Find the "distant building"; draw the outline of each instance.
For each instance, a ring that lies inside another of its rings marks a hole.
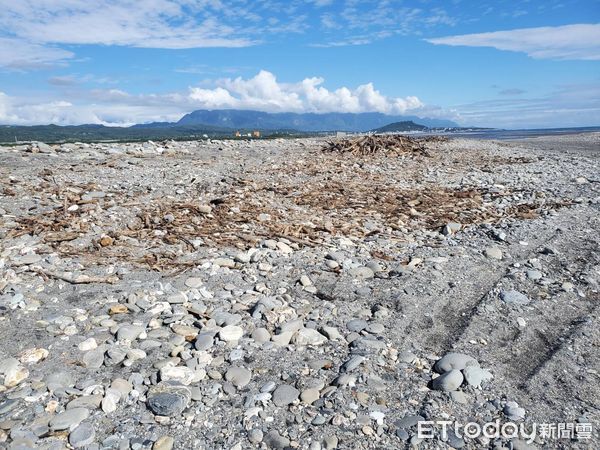
[[[260,131],[256,130],[255,129],[252,133],[252,137],[256,138],[260,138],[261,136],[261,135]]]
[[[236,136],[234,137],[241,137],[241,135],[240,131],[235,131],[234,135]]]
[[[344,137],[348,134],[347,133],[342,131],[338,131],[337,133],[336,131],[336,137],[341,138],[339,137]]]

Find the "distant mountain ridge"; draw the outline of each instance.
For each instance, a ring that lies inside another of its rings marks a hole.
[[[294,130],[308,132],[333,131],[341,131],[362,132],[372,130],[396,122],[414,121],[427,127],[436,128],[459,127],[456,123],[449,120],[442,119],[422,118],[414,116],[393,116],[375,112],[363,113],[272,113],[248,110],[222,109],[220,110],[197,110],[183,116],[174,126],[188,125],[201,125],[245,129],[278,130]]]
[[[396,132],[419,131],[423,131],[428,129],[428,127],[411,121],[403,121],[401,122],[395,122],[373,130],[372,131],[376,133]]]

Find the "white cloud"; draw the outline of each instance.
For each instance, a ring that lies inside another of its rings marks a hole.
[[[324,79],[318,77],[308,78],[296,83],[280,83],[272,73],[262,70],[255,77],[247,79],[239,78],[218,80],[216,87],[211,89],[194,87],[190,89],[189,97],[197,107],[209,109],[229,108],[244,109],[254,109],[272,112],[315,112],[319,113],[330,112],[379,112],[389,114],[402,114],[409,110],[424,106],[417,97],[393,98],[384,96],[374,88],[372,83],[361,85],[354,89],[343,87],[331,91],[322,86]]]
[[[0,36],[0,67],[5,67],[15,70],[24,70],[33,68],[48,67],[63,64],[74,56],[73,52],[50,46],[45,46],[16,39],[10,38],[4,38]]]
[[[253,44],[252,40],[238,34],[238,30],[216,19],[212,14],[223,11],[224,7],[220,2],[192,2],[185,0],[127,0],[119,2],[108,0],[100,0],[92,2],[85,0],[70,0],[58,2],[49,0],[0,0],[3,12],[0,16],[0,24],[5,31],[26,41],[35,43],[116,45],[155,48],[241,47]]]
[[[228,78],[217,80],[209,87],[190,87],[187,92],[177,92],[162,94],[133,95],[118,89],[79,91],[62,94],[70,97],[33,102],[29,99],[13,97],[0,93],[0,124],[18,124],[25,125],[53,123],[63,125],[89,123],[111,125],[125,125],[155,121],[176,121],[184,114],[196,109],[252,109],[270,112],[312,112],[316,113],[335,112],[379,112],[389,114],[417,113],[424,110],[424,105],[417,97],[409,96],[404,98],[384,96],[370,82],[354,88],[342,87],[332,90],[325,88],[323,78],[314,77],[293,83],[280,83],[272,73],[263,70],[251,78]]]
[[[562,26],[530,28],[453,36],[430,39],[426,40],[431,43],[454,46],[491,47],[502,50],[528,53],[530,57],[538,59],[563,59],[600,60],[600,24],[575,24]]]

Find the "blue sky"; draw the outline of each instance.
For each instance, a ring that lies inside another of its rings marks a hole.
[[[240,108],[269,111],[352,112],[371,111],[453,119],[463,125],[515,128],[600,125],[600,2],[591,0],[433,1],[290,0],[227,1],[211,0],[96,0],[0,0],[0,124],[65,124],[98,123],[123,125],[152,121],[174,120],[194,109]]]

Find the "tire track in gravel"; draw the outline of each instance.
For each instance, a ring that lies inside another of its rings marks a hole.
[[[481,266],[474,266],[470,263],[470,270],[467,274],[458,272],[447,276],[451,279],[463,279],[453,291],[438,292],[426,299],[427,303],[427,310],[422,315],[415,312],[405,314],[412,319],[406,326],[404,336],[401,340],[402,344],[407,340],[414,340],[420,345],[424,346],[429,350],[442,354],[452,350],[479,311],[480,307],[506,277],[510,267],[515,261],[529,258],[532,254],[549,245],[558,237],[559,233],[556,227],[551,223],[546,233],[540,233],[529,241],[535,241],[535,246],[525,247],[515,244],[510,250],[512,257],[510,261],[501,263],[498,267],[494,267],[494,263],[484,258]],[[413,335],[418,339],[410,339]]]

